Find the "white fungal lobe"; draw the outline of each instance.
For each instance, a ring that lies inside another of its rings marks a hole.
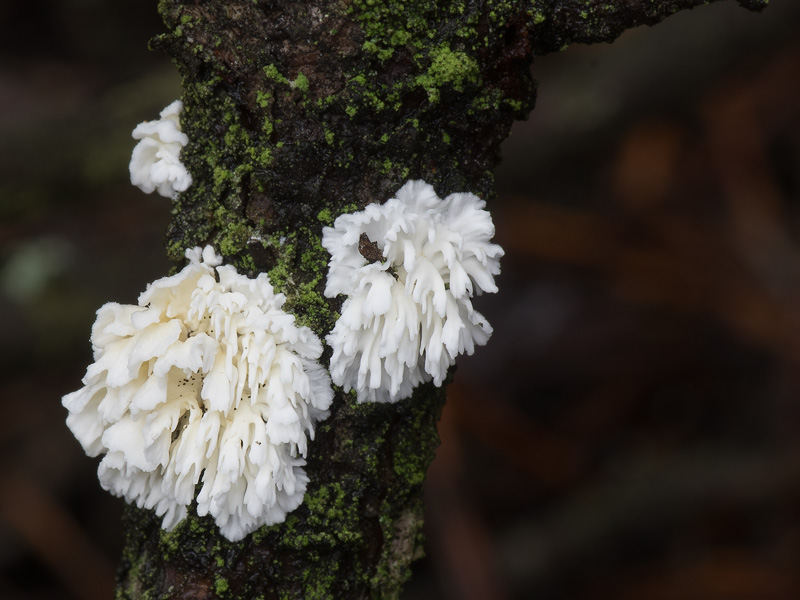
[[[157,190],[160,195],[173,199],[178,193],[187,190],[192,182],[191,176],[180,161],[180,152],[188,143],[188,136],[181,131],[179,116],[183,106],[181,100],[177,100],[161,111],[159,120],[142,122],[133,131],[131,136],[140,142],[134,147],[129,167],[131,182],[147,194]]]
[[[498,291],[493,277],[500,272],[499,259],[504,254],[500,246],[490,243],[495,228],[483,201],[471,193],[455,193],[441,200],[430,185],[422,181],[409,181],[384,205],[371,204],[362,211],[339,216],[332,227],[323,229],[322,244],[331,254],[325,295],[331,297],[345,295],[341,316],[326,341],[334,348],[330,365],[333,382],[346,390],[356,389],[358,401],[394,402],[409,397],[418,384],[432,380],[436,386],[441,385],[458,354],[473,354],[475,345],[486,344],[492,330],[485,318],[474,309],[470,299],[475,294]]]
[[[65,395],[62,403],[70,411],[66,422],[89,456],[104,454],[97,473],[104,488],[163,517],[163,528],[170,529],[183,519],[195,495],[195,486],[201,484],[196,500],[198,515],[211,514],[227,539],[238,540],[263,525],[280,522],[302,502],[308,479],[303,468],[309,438],[313,439],[315,422],[326,417],[332,398],[330,377],[317,362],[323,345],[308,327],[297,327],[294,317],[281,310],[285,297],[274,292],[265,273],[252,280],[237,273],[233,266],[220,266],[221,260],[210,247],[187,250],[188,266],[175,275],[154,281],[140,297],[138,305],[105,304],[98,312],[92,335],[95,362],[88,367],[81,390]]]

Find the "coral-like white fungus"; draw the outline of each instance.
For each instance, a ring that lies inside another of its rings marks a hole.
[[[191,176],[179,159],[181,150],[188,144],[188,136],[181,131],[179,115],[183,107],[181,100],[177,100],[161,111],[159,120],[142,122],[132,131],[132,137],[141,141],[134,147],[129,167],[132,183],[147,193],[157,190],[160,195],[173,199],[178,193],[186,190],[192,183]]]
[[[304,471],[307,437],[314,438],[314,423],[325,417],[333,395],[328,374],[316,361],[322,352],[322,343],[308,327],[297,327],[294,317],[280,309],[286,298],[274,292],[265,273],[252,280],[237,273],[233,266],[220,266],[221,260],[210,247],[187,250],[188,266],[175,275],[154,281],[139,298],[138,306],[109,303],[100,308],[91,334],[95,361],[86,371],[83,388],[62,398],[69,414],[66,422],[89,456],[106,453],[97,470],[102,487],[163,517],[163,527],[169,530],[185,517],[198,483],[202,484],[196,499],[198,515],[211,514],[225,536],[234,542],[261,526],[283,521],[287,513],[301,504],[308,479]]]
[[[416,385],[431,380],[440,386],[458,354],[472,354],[475,346],[486,344],[492,330],[485,318],[474,309],[470,300],[474,293],[498,291],[493,277],[500,272],[499,262],[504,250],[489,242],[494,234],[494,225],[483,200],[470,193],[455,193],[441,200],[430,185],[421,180],[408,182],[384,205],[371,204],[362,211],[338,216],[332,228],[323,229],[322,245],[332,254],[325,294],[329,297],[345,294],[341,316],[327,339],[333,350],[330,366],[333,382],[347,390],[356,389],[358,401],[393,402],[409,397]]]

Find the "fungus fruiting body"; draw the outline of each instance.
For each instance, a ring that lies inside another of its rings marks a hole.
[[[180,160],[180,152],[188,143],[188,136],[181,131],[179,116],[183,106],[181,100],[176,100],[160,112],[160,120],[142,122],[132,131],[132,137],[140,141],[134,148],[129,166],[131,182],[147,194],[156,191],[162,196],[173,198],[180,192],[185,191],[192,184],[192,178]]]
[[[329,297],[345,295],[340,317],[327,339],[333,350],[330,366],[333,382],[349,391],[355,388],[359,402],[393,402],[409,397],[417,385],[432,380],[436,386],[441,385],[458,354],[472,354],[475,346],[485,344],[493,330],[485,318],[472,307],[471,298],[474,294],[498,291],[493,276],[499,273],[500,246],[490,243],[495,227],[482,199],[470,193],[454,193],[441,200],[430,185],[422,181],[409,181],[390,199],[381,205],[371,203],[363,211],[339,216],[333,226],[323,229],[322,244],[331,254],[325,294]]]
[[[62,402],[69,411],[67,424],[90,456],[104,454],[97,471],[103,488],[163,517],[163,528],[170,529],[183,519],[200,483],[196,498],[198,515],[211,514],[227,539],[238,540],[263,525],[284,521],[286,514],[301,504],[308,479],[303,468],[309,438],[313,439],[315,422],[326,417],[332,394],[329,375],[317,362],[323,345],[309,328],[296,326],[294,317],[282,310],[284,295],[274,293],[266,273],[250,280],[230,266],[220,266],[221,259],[210,247],[187,250],[188,265],[175,275],[154,281],[140,297],[137,306],[109,303],[100,308],[91,334],[95,362],[88,367],[81,390],[65,395]]]

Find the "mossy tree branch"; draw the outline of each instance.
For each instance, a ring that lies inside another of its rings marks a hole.
[[[536,4],[545,5],[536,13],[530,35],[534,54],[540,56],[559,50],[572,43],[589,43],[612,42],[626,30],[641,25],[655,25],[670,15],[702,5],[709,4],[708,0],[629,0],[618,1],[597,0],[548,0]],[[759,12],[767,6],[768,0],[736,0],[742,7]]]
[[[322,337],[332,329],[338,305],[322,296],[327,256],[320,244],[321,229],[338,215],[390,197],[407,179],[424,178],[442,195],[462,190],[489,198],[500,146],[515,119],[525,118],[533,107],[536,87],[529,71],[533,58],[571,43],[611,41],[629,26],[655,23],[677,11],[700,4],[703,0],[451,0],[260,0],[161,0],[159,8],[169,31],[153,42],[175,59],[184,80],[182,124],[191,141],[181,156],[195,179],[191,188],[177,199],[168,236],[168,252],[177,262],[187,247],[210,243],[243,273],[268,272],[275,287],[287,295],[287,308]],[[283,524],[263,529],[237,544],[225,541],[209,519],[192,516],[167,535],[153,515],[129,506],[126,510],[127,537],[117,592],[119,598],[395,598],[408,575],[410,562],[421,552],[422,482],[437,445],[436,425],[444,399],[444,390],[423,385],[411,399],[394,405],[357,405],[352,396],[338,393],[330,419],[320,426],[306,468],[311,480],[304,504]],[[739,0],[750,8],[762,8],[761,0]]]

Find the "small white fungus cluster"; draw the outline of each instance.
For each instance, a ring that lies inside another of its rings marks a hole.
[[[498,291],[493,277],[500,272],[501,247],[490,242],[495,230],[490,214],[484,210],[485,202],[471,193],[456,193],[440,199],[432,187],[423,181],[409,181],[384,205],[371,204],[362,211],[337,217],[333,228],[323,229],[322,245],[332,254],[325,295],[346,295],[341,316],[327,339],[333,350],[330,366],[332,381],[346,390],[356,389],[358,401],[393,402],[409,397],[416,385],[431,380],[440,387],[457,355],[473,353],[475,345],[484,345],[493,331],[485,318],[473,309],[470,299],[475,293]]]
[[[134,147],[129,167],[132,183],[146,193],[151,193],[156,190],[162,196],[173,198],[180,192],[185,191],[192,183],[191,176],[179,159],[181,150],[188,144],[188,137],[181,131],[179,115],[183,107],[181,100],[177,100],[161,111],[159,120],[142,122],[132,132],[133,138],[141,141]]]
[[[326,416],[333,396],[327,371],[317,363],[323,345],[308,327],[297,327],[294,317],[281,310],[285,297],[274,292],[265,273],[252,280],[237,273],[233,266],[223,266],[211,247],[186,251],[189,265],[175,275],[154,281],[140,297],[138,305],[105,304],[98,312],[92,335],[95,362],[88,367],[81,389],[62,398],[69,415],[66,422],[89,456],[104,454],[98,472],[102,487],[163,517],[163,528],[170,529],[183,519],[195,495],[195,485],[202,484],[196,498],[198,515],[212,514],[223,535],[234,542],[263,525],[280,522],[302,502],[308,479],[303,469],[308,437],[313,439],[315,423]]]

